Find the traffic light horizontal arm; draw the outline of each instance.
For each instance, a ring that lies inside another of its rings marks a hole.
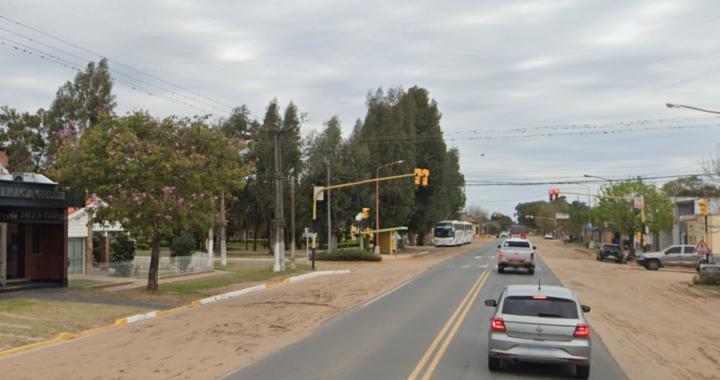
[[[364,184],[371,183],[375,183],[388,180],[415,177],[415,173],[407,174],[395,176],[388,177],[378,178],[356,182],[337,185],[330,186],[321,188],[318,192],[314,194],[313,201],[313,220],[317,219],[316,218],[316,206],[317,198],[322,191],[349,187]]]
[[[562,191],[561,194],[574,195],[584,196],[588,196],[596,198],[606,199],[610,199],[623,200],[632,201],[636,198],[624,197],[605,196],[582,193],[568,192]]]

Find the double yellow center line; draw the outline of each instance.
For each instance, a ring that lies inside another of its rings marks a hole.
[[[443,342],[441,347],[437,351],[432,361],[423,375],[422,380],[428,380],[432,375],[436,367],[463,321],[478,295],[489,275],[492,269],[488,267],[480,276],[438,335],[408,378],[408,380],[416,380],[421,372],[449,329],[452,327],[452,329]]]

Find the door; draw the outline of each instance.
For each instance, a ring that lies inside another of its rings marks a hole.
[[[68,240],[68,274],[82,274],[84,271],[84,248],[85,238],[72,238]]]
[[[663,265],[668,266],[682,266],[682,251],[681,253],[682,247],[680,246],[674,246],[669,248],[665,252],[665,256],[663,261]]]
[[[0,286],[6,286],[7,280],[7,223],[0,223]]]
[[[685,245],[687,246],[683,246],[684,251],[682,257],[682,265],[686,267],[695,268],[699,259],[699,254],[694,253],[695,247],[690,245]]]

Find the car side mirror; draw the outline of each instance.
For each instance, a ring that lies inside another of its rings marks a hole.
[[[591,309],[589,306],[583,305],[581,307],[584,313],[588,313],[592,310]]]
[[[536,249],[538,248],[535,246],[533,246],[534,251]]]
[[[496,300],[492,299],[487,299],[489,300],[485,300],[485,305],[489,307],[496,307],[497,305],[497,304]]]
[[[498,245],[497,248],[500,249],[503,247],[500,245]]]

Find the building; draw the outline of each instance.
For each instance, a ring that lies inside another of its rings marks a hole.
[[[75,210],[69,210],[68,223],[68,274],[79,274],[84,272],[85,264],[85,250],[88,233],[88,215],[87,210],[93,206],[87,206],[83,208]],[[94,223],[92,229],[94,233],[101,233],[100,244],[100,254],[99,261],[102,263],[108,263],[110,254],[109,249],[109,238],[108,233],[125,231],[119,223],[102,224]],[[100,201],[101,207],[108,207],[105,203]]]
[[[53,282],[67,287],[68,276],[67,267],[67,233],[68,229],[67,216],[67,208],[80,206],[71,192],[58,189],[57,185],[48,180],[43,176],[37,175],[37,180],[43,182],[28,182],[24,180],[12,180],[18,173],[8,176],[6,169],[6,152],[0,148],[0,163],[3,167],[0,171],[0,286],[4,288],[9,284],[31,281]],[[29,179],[33,176],[19,176]]]

